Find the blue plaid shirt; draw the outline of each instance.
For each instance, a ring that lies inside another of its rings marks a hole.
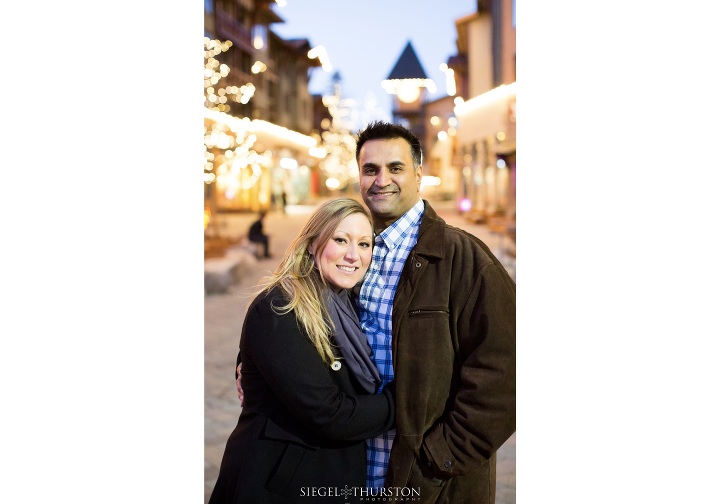
[[[373,359],[382,380],[380,390],[395,377],[392,364],[392,313],[393,301],[399,278],[408,255],[416,243],[421,219],[424,212],[424,202],[420,200],[400,218],[376,236],[371,265],[360,290],[359,301],[361,327],[367,336],[373,355]],[[396,432],[392,430],[366,441],[367,461],[367,483],[369,487],[377,488],[382,486],[387,472],[389,458],[393,440]]]

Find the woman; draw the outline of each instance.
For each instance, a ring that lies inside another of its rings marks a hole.
[[[369,215],[361,204],[351,199],[338,199],[324,203],[314,212],[299,235],[289,247],[279,266],[250,305],[242,330],[238,362],[242,362],[243,409],[237,426],[227,442],[218,479],[209,503],[306,503],[320,497],[322,502],[352,502],[352,495],[337,493],[341,490],[365,487],[366,463],[364,440],[389,430],[394,424],[394,387],[385,387],[382,394],[374,394],[381,379],[370,358],[371,352],[349,295],[349,290],[362,280],[371,262],[373,233]]]

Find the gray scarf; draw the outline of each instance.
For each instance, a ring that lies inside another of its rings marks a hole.
[[[349,296],[349,290],[345,289],[338,293],[328,288],[324,293],[327,308],[335,328],[334,336],[340,351],[348,366],[363,389],[369,393],[374,393],[381,381],[379,373],[372,360],[372,351],[367,340],[367,336],[362,331],[357,313]]]

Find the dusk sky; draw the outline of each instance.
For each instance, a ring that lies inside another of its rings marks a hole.
[[[446,95],[445,78],[439,66],[457,52],[455,20],[476,11],[476,0],[364,0],[360,2],[343,2],[335,0],[288,0],[285,6],[274,5],[274,10],[286,22],[271,25],[271,29],[283,38],[307,38],[312,46],[324,45],[334,70],[328,73],[319,68],[313,70],[309,90],[314,94],[325,94],[331,89],[331,76],[337,70],[342,78],[343,97],[356,99],[360,102],[369,99],[389,116],[391,111],[391,98],[380,85],[391,71],[406,45],[410,40],[428,77],[435,81],[438,90],[430,98],[437,98]]]

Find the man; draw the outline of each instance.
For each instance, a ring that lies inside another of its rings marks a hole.
[[[273,257],[269,253],[269,237],[263,232],[263,221],[266,215],[266,211],[260,211],[257,220],[252,223],[248,232],[248,241],[255,243],[263,244],[263,258],[269,258]]]
[[[376,235],[372,264],[359,291],[360,320],[374,353],[374,359],[384,383],[396,379],[396,430],[368,441],[368,485],[419,490],[421,503],[495,504],[496,450],[515,432],[515,283],[484,243],[472,235],[446,224],[419,194],[422,171],[422,153],[419,141],[407,128],[384,122],[373,122],[357,136],[356,157],[360,172],[360,194],[371,212]]]

